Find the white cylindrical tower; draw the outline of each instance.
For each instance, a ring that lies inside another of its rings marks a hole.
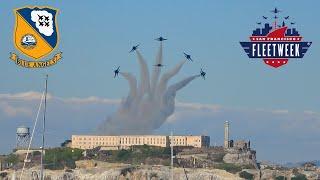
[[[225,121],[224,126],[224,146],[225,148],[229,148],[229,122],[227,121]]]

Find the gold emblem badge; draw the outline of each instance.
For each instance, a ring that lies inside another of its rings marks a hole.
[[[17,65],[28,68],[42,68],[54,65],[62,58],[62,53],[60,52],[56,54],[50,59],[44,61],[40,61],[40,59],[48,55],[55,50],[58,44],[59,38],[58,28],[57,23],[57,18],[58,10],[50,7],[22,7],[14,10],[15,18],[15,27],[13,35],[14,45],[22,54],[27,56],[33,59],[32,61],[25,60],[20,58],[16,53],[11,53],[10,59],[14,61]]]

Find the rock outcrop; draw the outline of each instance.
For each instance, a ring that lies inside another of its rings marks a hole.
[[[227,149],[226,152],[227,152],[223,158],[223,161],[227,163],[230,163],[240,165],[250,165],[255,166],[256,164],[256,162],[255,151],[249,150],[245,150],[231,149]]]
[[[170,167],[166,166],[136,166],[124,165],[121,167],[107,168],[104,166],[98,166],[97,167],[84,169],[84,168],[72,170],[73,171],[65,171],[61,170],[57,171],[47,170],[45,172],[47,180],[61,180],[65,179],[72,180],[97,180],[101,179],[106,180],[138,180],[143,179],[158,180],[162,179],[164,180],[171,179],[171,171]],[[223,170],[213,169],[206,169],[200,168],[192,169],[174,168],[174,180],[185,180],[187,175],[189,180],[213,180],[211,179],[220,180],[234,180],[241,179],[237,175],[229,173]],[[25,171],[25,173],[22,179],[24,180],[28,180],[32,179],[32,172],[37,172],[40,170],[37,168],[33,168]],[[14,172],[10,171],[12,172],[8,172],[8,179],[11,179],[12,176],[19,177],[20,171]]]

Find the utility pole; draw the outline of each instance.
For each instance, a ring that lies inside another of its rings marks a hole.
[[[175,180],[173,178],[173,157],[174,159],[173,154],[173,132],[171,131],[170,145],[171,147],[171,180]]]
[[[41,165],[40,176],[40,180],[44,180],[44,162],[43,164],[44,157],[44,153],[45,139],[45,135],[46,119],[46,113],[47,97],[47,88],[48,78],[48,74],[46,75],[45,86],[45,94],[44,105],[43,118],[43,122],[42,139],[41,156]]]

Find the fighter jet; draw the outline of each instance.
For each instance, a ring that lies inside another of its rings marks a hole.
[[[273,10],[270,11],[274,13],[276,13],[274,14],[281,12],[281,11],[276,8]]]
[[[132,49],[128,52],[130,53],[136,50],[139,46],[139,44],[137,45],[132,47]]]
[[[153,66],[159,67],[163,67],[165,65],[161,64],[156,64]]]
[[[115,70],[114,71],[114,77],[115,79],[118,75],[120,71],[120,66],[117,66],[119,67]]]
[[[43,16],[40,16],[38,13],[39,20],[43,20]]]
[[[265,19],[267,19],[269,17],[263,16],[261,16]]]
[[[192,61],[193,61],[193,58],[192,60],[191,55],[187,54],[185,52],[183,53],[187,60]]]
[[[283,18],[287,20],[288,19],[289,19],[290,16],[287,16]]]
[[[163,36],[158,37],[160,38],[154,39],[158,41],[164,41],[168,39],[161,37]]]
[[[200,76],[204,77],[202,78],[205,79],[206,72],[203,71],[201,67]]]

